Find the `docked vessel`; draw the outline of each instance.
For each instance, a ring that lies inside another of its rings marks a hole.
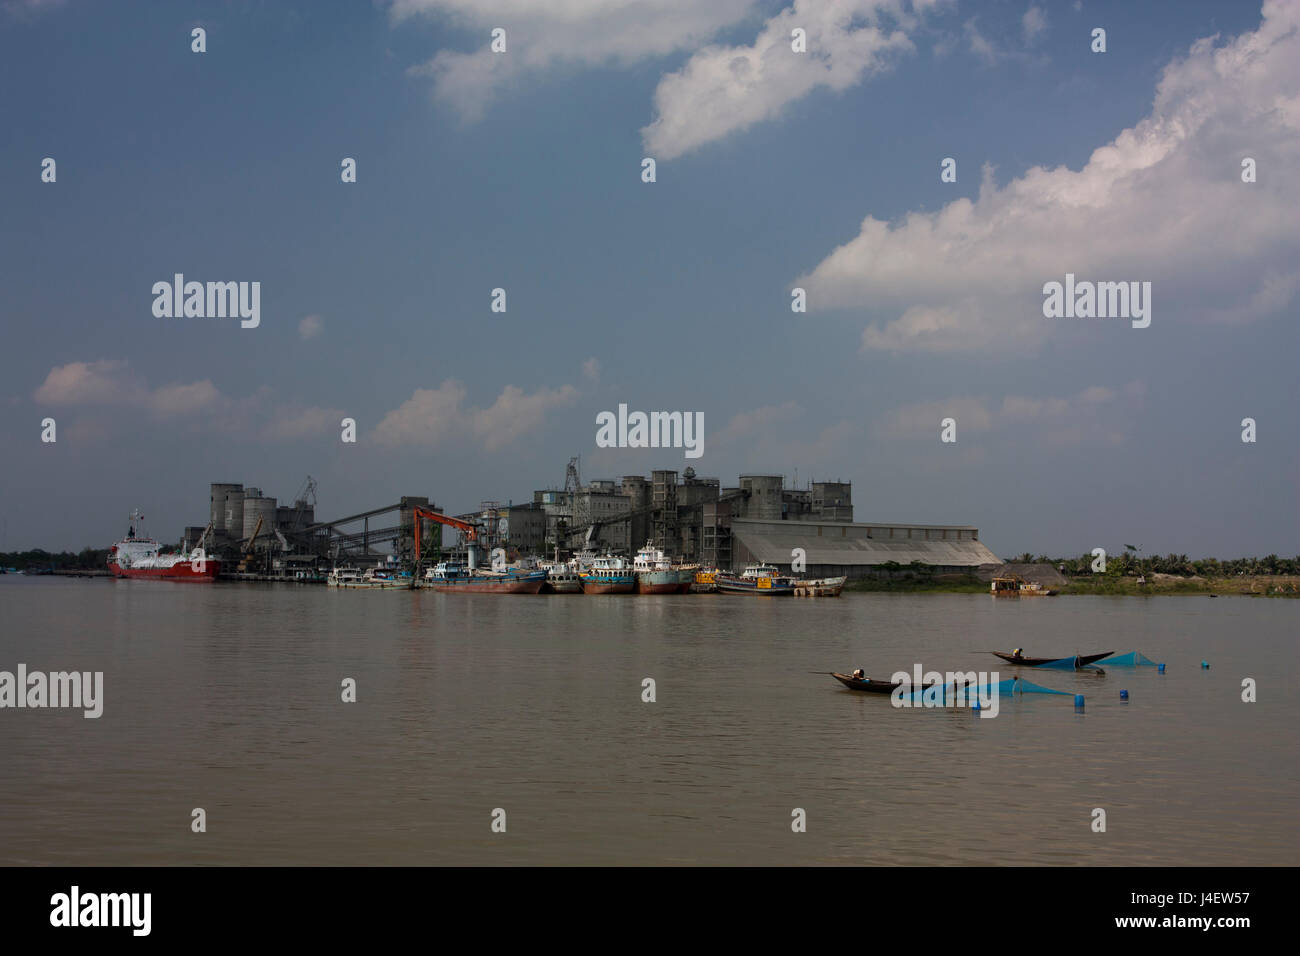
[[[204,543],[211,525],[205,530],[196,547],[187,553],[164,553],[156,540],[143,534],[142,521],[144,516],[137,510],[131,513],[128,534],[112,546],[107,557],[107,566],[115,577],[128,578],[153,578],[205,582],[211,582],[219,576],[222,563],[219,558],[209,557],[204,550]]]
[[[636,585],[634,572],[624,558],[606,554],[593,560],[589,569],[579,572],[584,593],[597,594],[631,593]]]
[[[369,586],[363,580],[362,573],[359,569],[352,567],[334,567],[327,576],[326,583],[328,587],[349,588],[361,588]]]
[[[715,578],[719,592],[750,594],[764,596],[793,596],[795,589],[795,582],[793,578],[781,575],[776,567],[763,564],[752,564],[747,566],[741,575],[718,573]]]
[[[409,576],[404,576],[395,566],[380,564],[375,567],[363,571],[353,566],[337,566],[330,571],[326,579],[327,586],[349,589],[371,589],[378,590],[408,588],[410,581]]]
[[[694,572],[692,581],[688,586],[688,590],[692,593],[713,593],[717,591],[717,577],[719,572],[715,569],[709,568],[701,568]]]
[[[555,561],[553,562],[540,562],[539,567],[546,572],[546,578],[542,589],[542,593],[582,593],[582,583],[575,562],[565,562]]]
[[[832,597],[839,596],[847,580],[846,576],[795,581],[795,596],[810,597]]]
[[[1047,588],[1040,584],[1028,582],[1016,574],[992,578],[990,590],[994,597],[1013,596],[1057,596],[1057,590]]]
[[[637,594],[664,594],[681,593],[694,579],[693,572],[688,573],[674,566],[662,550],[654,547],[653,542],[648,542],[635,556],[633,567]]]
[[[547,580],[547,570],[509,569],[502,570],[470,569],[467,565],[456,562],[441,562],[425,572],[424,585],[438,591],[464,593],[513,593],[538,594]]]

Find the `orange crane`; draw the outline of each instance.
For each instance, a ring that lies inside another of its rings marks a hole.
[[[465,534],[470,546],[472,555],[478,538],[478,526],[472,523],[423,508],[413,507],[414,521],[414,540],[417,570],[421,559],[421,519],[428,519],[444,525],[453,527]],[[474,562],[472,556],[469,565],[473,566]]]

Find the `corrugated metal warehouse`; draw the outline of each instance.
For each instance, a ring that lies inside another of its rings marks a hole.
[[[978,531],[975,527],[896,524],[733,519],[731,525],[733,566],[762,562],[790,572],[793,549],[803,548],[807,567],[798,573],[808,577],[838,576],[861,577],[887,571],[882,566],[892,561],[905,566],[917,561],[942,573],[973,572],[982,565],[999,565],[1002,561],[978,540]]]

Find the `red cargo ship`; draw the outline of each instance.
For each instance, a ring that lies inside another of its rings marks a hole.
[[[221,569],[221,559],[207,556],[203,548],[206,531],[195,548],[187,554],[175,553],[161,553],[160,546],[156,540],[146,536],[137,536],[137,527],[143,516],[136,510],[132,513],[128,535],[110,549],[106,564],[114,576],[126,578],[160,578],[191,581],[210,582],[217,578]]]

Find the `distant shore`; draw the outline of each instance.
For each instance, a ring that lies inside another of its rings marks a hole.
[[[1140,584],[1138,576],[1116,576],[1100,574],[1092,576],[1068,576],[1064,583],[1048,585],[1062,595],[1175,596],[1182,595],[1243,595],[1300,598],[1300,575],[1239,575],[1223,577],[1187,576],[1151,574]],[[973,575],[936,575],[911,578],[858,579],[848,582],[844,590],[865,593],[989,593],[990,583]]]

